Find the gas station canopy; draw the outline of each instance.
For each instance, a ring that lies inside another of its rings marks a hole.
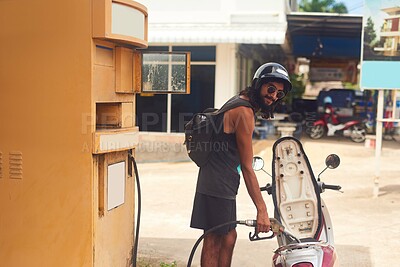
[[[236,23],[224,24],[220,23],[210,24],[205,23],[201,24],[197,24],[183,23],[179,24],[157,23],[149,24],[149,42],[152,43],[232,43],[255,44],[283,44],[285,40],[286,27],[286,23],[270,23],[266,24],[248,23]]]
[[[301,57],[336,58],[349,58],[360,59],[361,51],[362,15],[355,15],[328,13],[293,12],[287,15],[288,29],[288,35],[291,41],[292,51],[293,55]]]

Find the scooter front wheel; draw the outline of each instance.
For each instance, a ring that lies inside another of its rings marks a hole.
[[[325,128],[321,125],[317,125],[310,127],[308,130],[308,135],[313,139],[319,139],[323,137],[325,133]]]
[[[366,137],[366,132],[365,127],[362,127],[364,126],[357,124],[359,125],[354,125],[349,129],[351,133],[350,136],[351,140],[357,143],[360,143],[365,141]]]

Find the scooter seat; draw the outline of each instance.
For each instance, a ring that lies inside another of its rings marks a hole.
[[[301,144],[297,139],[288,136],[278,139],[273,146],[273,163],[272,167],[273,171],[272,177],[272,195],[275,207],[275,217],[282,223],[286,230],[290,232],[299,239],[314,239],[318,238],[321,227],[322,216],[320,195],[319,188],[308,159]]]

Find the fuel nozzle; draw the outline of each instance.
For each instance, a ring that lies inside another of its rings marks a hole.
[[[274,218],[270,218],[271,226],[271,231],[275,233],[283,232],[285,228],[278,220]],[[257,221],[255,220],[242,220],[238,222],[240,223],[239,224],[245,225],[251,227],[256,227],[257,225]]]
[[[271,226],[271,228],[272,232],[276,233],[283,232],[285,228],[278,220],[274,218],[270,218]]]
[[[249,236],[249,240],[252,241],[257,241],[261,240],[270,239],[274,237],[278,234],[284,231],[284,227],[278,220],[274,218],[270,218],[271,228],[270,226],[271,232],[272,232],[270,236],[262,237],[259,236],[259,232],[255,228],[255,232],[252,234],[250,231]],[[243,225],[244,224],[248,226],[252,226],[256,228],[256,226],[257,224],[256,220],[247,220],[245,221],[241,221]]]
[[[284,231],[285,227],[276,219],[274,218],[270,218],[271,226],[271,231],[275,233],[278,233]],[[251,227],[256,227],[257,225],[257,221],[255,220],[242,220],[238,222],[240,223],[239,224],[245,225]]]

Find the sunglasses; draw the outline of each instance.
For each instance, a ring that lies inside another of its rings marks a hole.
[[[272,86],[269,86],[267,90],[269,94],[273,94],[273,93],[277,92],[276,95],[277,98],[280,99],[284,98],[286,95],[286,93],[284,91],[280,90],[279,91],[276,87]]]

